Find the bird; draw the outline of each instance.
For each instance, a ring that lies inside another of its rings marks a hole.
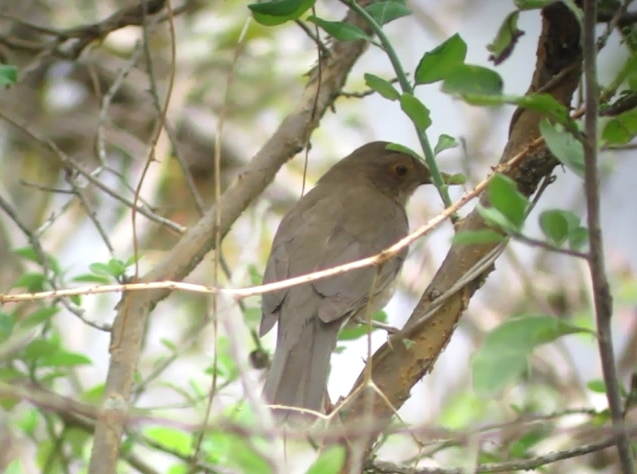
[[[263,285],[329,268],[378,254],[407,235],[409,227],[405,206],[414,192],[420,185],[432,183],[431,173],[422,161],[407,153],[387,148],[389,142],[375,141],[362,146],[335,164],[317,181],[316,186],[306,194],[285,214],[276,231],[264,273]],[[409,249],[403,248],[394,258],[377,267],[370,266],[292,287],[265,293],[262,297],[259,335],[264,337],[278,322],[276,347],[263,389],[264,398],[274,409],[279,419],[288,419],[295,413],[321,412],[326,392],[331,356],[336,347],[339,331],[352,318],[365,318],[368,312],[382,310],[393,294],[396,280]]]

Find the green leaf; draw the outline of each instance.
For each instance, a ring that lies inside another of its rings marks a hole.
[[[7,466],[6,467],[4,474],[24,474],[25,472],[22,467],[22,462],[20,458],[16,458],[12,460],[11,460]]]
[[[248,266],[248,272],[250,279],[251,285],[256,286],[261,285],[263,280],[263,276],[255,265],[251,264],[249,265]]]
[[[12,252],[21,257],[40,265],[42,264],[41,260],[41,256],[30,246],[26,247],[18,248],[13,250]],[[44,254],[44,258],[46,258],[47,262],[54,274],[59,275],[61,274],[61,269],[59,263],[56,259],[49,255]]]
[[[608,145],[621,145],[630,142],[637,134],[637,109],[632,109],[634,110],[627,111],[608,121],[604,127],[602,133],[602,138]]]
[[[518,191],[516,182],[501,174],[496,174],[489,183],[487,191],[488,198],[491,206],[499,211],[512,223],[518,231],[521,227],[525,218],[528,205],[528,199]]]
[[[377,92],[382,96],[387,99],[393,101],[400,99],[400,94],[393,86],[390,82],[375,75],[367,73],[365,73],[364,78],[365,82],[369,88]]]
[[[546,428],[541,426],[532,427],[510,446],[509,451],[510,458],[517,459],[527,457],[529,454],[529,450],[540,442],[546,440],[548,433]]]
[[[339,21],[330,21],[324,20],[315,16],[309,16],[307,20],[314,23],[335,39],[343,41],[350,41],[361,40],[372,41],[372,38],[363,31],[363,30],[356,26],[351,24]]]
[[[394,143],[390,143],[386,148],[387,150],[391,150],[396,151],[403,153],[408,154],[421,161],[423,161],[423,158],[416,152],[410,148],[400,144]]]
[[[147,437],[156,441],[162,445],[168,448],[173,452],[179,453],[185,456],[186,455],[190,454],[192,438],[192,434],[174,428],[158,426],[152,426],[144,429],[144,433]]]
[[[501,63],[509,57],[514,47],[518,40],[524,33],[517,26],[519,15],[519,11],[516,10],[510,13],[504,20],[499,29],[496,37],[491,44],[487,45],[487,50],[491,52],[492,54],[489,59],[491,60],[497,65]]]
[[[112,276],[111,270],[108,264],[102,263],[100,262],[90,263],[89,268],[94,274],[99,275]]]
[[[102,400],[104,393],[105,384],[101,383],[94,386],[84,392],[81,396],[81,400],[87,403],[96,404]]]
[[[0,64],[0,87],[4,87],[12,85],[16,83],[18,75],[17,72],[17,67],[12,65]]]
[[[445,184],[450,185],[462,185],[466,183],[466,177],[464,174],[460,173],[456,173],[446,178]]]
[[[45,307],[37,310],[32,313],[20,322],[20,326],[26,328],[34,327],[46,321],[50,320],[53,316],[59,312],[59,308],[55,307]]]
[[[118,278],[125,274],[126,268],[126,263],[121,260],[112,258],[107,264],[109,270],[114,277]]]
[[[105,276],[93,274],[83,274],[72,278],[71,281],[85,283],[90,283],[107,284],[111,282],[110,278]]]
[[[333,445],[322,451],[319,457],[306,472],[306,474],[333,474],[339,472],[343,465],[345,458],[345,450],[343,446],[339,445]]]
[[[472,376],[472,385],[473,389],[477,395],[486,398],[494,395],[501,391],[528,369],[528,359],[527,354],[510,348],[503,350],[500,354],[496,354],[491,351],[479,350],[472,358],[471,364]]]
[[[424,54],[417,67],[415,73],[415,81],[416,85],[433,83],[445,79],[451,70],[457,66],[463,64],[465,60],[467,52],[467,46],[465,42],[459,34],[455,34],[434,49]]]
[[[43,367],[73,367],[81,365],[91,365],[93,360],[82,354],[60,350],[48,356],[44,356],[40,358],[39,365]]]
[[[443,400],[443,405],[437,420],[437,426],[450,430],[464,430],[469,426],[480,422],[489,412],[489,406],[472,391],[456,391],[448,397]]]
[[[420,132],[424,132],[431,125],[430,112],[428,108],[417,98],[411,94],[407,93],[401,94],[400,100],[401,108],[408,116],[416,126]]]
[[[243,314],[245,323],[250,327],[256,327],[260,321],[262,316],[261,309],[256,307],[246,307]]]
[[[455,234],[452,239],[452,243],[457,244],[479,244],[498,243],[503,241],[506,237],[499,233],[491,229],[483,229],[475,231],[462,231]]]
[[[539,315],[519,317],[506,321],[488,334],[483,345],[473,357],[472,362],[473,388],[477,393],[483,396],[490,396],[501,390],[518,377],[528,368],[528,358],[531,354],[533,349],[539,345],[551,342],[562,336],[579,332],[592,333],[587,329],[575,326],[563,320],[550,316]]]
[[[12,333],[15,325],[16,319],[14,315],[5,313],[0,311],[0,341],[4,340],[9,337]]]
[[[501,229],[506,232],[511,232],[519,230],[507,217],[498,210],[492,207],[486,207],[480,204],[477,205],[477,210],[486,223],[490,225]]]
[[[46,279],[44,273],[39,273],[29,272],[21,275],[18,279],[14,284],[14,287],[19,288],[25,288],[29,292],[33,293],[43,291],[45,285]]]
[[[37,339],[32,341],[24,348],[23,353],[23,359],[27,361],[31,361],[44,358],[49,357],[55,353],[59,349],[59,345],[49,340],[43,339]]]
[[[275,26],[298,18],[314,5],[316,0],[276,0],[271,2],[264,2],[251,4],[247,6],[251,11],[256,22],[266,26]]]
[[[346,326],[339,332],[338,339],[339,341],[354,340],[359,338],[367,334],[368,325],[364,323],[362,324],[351,324]],[[383,311],[379,311],[372,316],[373,320],[383,323],[387,323],[387,314]],[[376,330],[377,328],[372,327],[372,332]]]
[[[437,155],[441,152],[448,149],[457,148],[458,144],[457,140],[453,137],[445,134],[441,134],[438,139],[438,141],[434,148],[434,154]]]
[[[582,143],[577,140],[574,136],[559,125],[554,125],[544,118],[540,123],[540,131],[550,151],[561,163],[583,178],[585,169],[584,160],[584,151]]]
[[[467,94],[474,95],[502,95],[503,81],[500,75],[496,71],[480,66],[475,65],[461,64],[450,69],[445,76],[442,88],[443,92],[453,95],[463,95]]]
[[[574,123],[570,117],[567,107],[561,104],[552,96],[546,93],[534,93],[534,94],[517,97],[515,101],[519,106],[524,108],[542,113],[560,123],[571,127],[575,127]]]
[[[514,3],[517,8],[521,10],[526,10],[541,9],[556,2],[560,0],[514,0]]]
[[[368,5],[365,9],[380,26],[382,26],[394,20],[402,17],[409,16],[412,12],[406,5],[404,1],[400,0],[389,0],[386,1],[375,3]]]
[[[588,382],[587,385],[588,389],[594,392],[599,393],[606,393],[606,387],[604,381],[600,379],[596,379]]]
[[[560,210],[547,210],[542,213],[539,219],[540,227],[548,239],[553,243],[559,247],[565,242],[568,236],[569,230],[568,222],[567,221]]]
[[[569,248],[572,250],[578,251],[588,243],[589,239],[589,230],[583,227],[579,227],[570,232],[568,237],[569,243]]]

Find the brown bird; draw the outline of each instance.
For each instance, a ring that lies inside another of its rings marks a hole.
[[[419,185],[431,183],[430,172],[424,164],[410,155],[385,148],[390,143],[378,141],[362,146],[332,167],[317,183],[283,218],[276,232],[264,275],[264,284],[282,280],[343,264],[377,254],[407,235],[409,228],[404,205]],[[356,315],[365,318],[371,290],[374,292],[371,311],[377,311],[386,305],[393,293],[395,280],[407,253],[404,247],[397,257],[382,265],[374,283],[377,268],[367,267],[263,295],[260,335],[266,334],[278,320],[277,344],[271,367],[264,386],[264,397],[272,404],[320,411],[326,390],[331,355],[336,345],[339,331],[349,319]]]

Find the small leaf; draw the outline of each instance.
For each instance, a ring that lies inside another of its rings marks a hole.
[[[587,383],[587,385],[588,389],[594,392],[599,393],[606,393],[606,387],[604,381],[599,379],[595,379],[597,380],[592,380]]]
[[[496,71],[480,66],[474,65],[462,64],[454,67],[448,71],[444,80],[442,88],[443,92],[453,95],[463,95],[467,94],[484,95],[502,95],[503,81],[500,75]]]
[[[445,184],[448,185],[462,185],[466,183],[466,176],[461,173],[457,173],[452,175],[445,179]]]
[[[561,246],[567,239],[569,232],[569,227],[567,221],[560,210],[549,210],[543,212],[540,216],[539,220],[540,226],[546,237],[550,239],[557,247]]]
[[[93,274],[83,274],[72,278],[71,281],[85,283],[90,283],[107,284],[111,282],[110,278],[105,276]]]
[[[380,26],[382,26],[394,20],[402,17],[409,16],[412,12],[406,5],[404,1],[398,0],[390,0],[371,4],[364,8]]]
[[[514,0],[514,3],[517,8],[521,10],[526,10],[541,9],[549,5],[556,3],[557,0]]]
[[[521,96],[516,98],[515,102],[521,107],[543,113],[547,116],[560,123],[572,127],[576,127],[569,115],[568,109],[549,94],[545,93],[535,93],[529,95]]]
[[[21,288],[26,288],[28,292],[34,293],[36,292],[43,291],[46,280],[45,275],[41,273],[28,272],[21,275],[15,283],[14,282],[14,287]]]
[[[627,111],[608,121],[604,127],[602,133],[602,138],[610,145],[622,145],[631,141],[637,134],[637,109],[632,109],[634,110]]]
[[[479,244],[498,243],[503,241],[506,237],[499,233],[491,229],[482,229],[475,231],[469,231],[459,232],[454,235],[452,239],[452,243],[457,244]]]
[[[59,312],[59,308],[55,307],[45,307],[37,310],[32,313],[20,322],[20,326],[26,328],[34,327],[46,321],[50,320],[53,316]]]
[[[489,183],[487,193],[491,206],[499,211],[519,230],[524,222],[528,205],[528,199],[518,191],[516,183],[511,179],[501,174],[496,174]]]
[[[99,262],[89,264],[89,268],[94,274],[99,275],[103,275],[112,276],[111,270],[110,268],[107,264]]]
[[[114,277],[117,278],[121,277],[126,271],[126,267],[125,263],[121,260],[112,258],[107,264],[109,270]]]
[[[408,116],[416,126],[420,132],[424,132],[431,125],[430,112],[428,108],[417,98],[411,94],[407,93],[401,94],[400,100],[401,108]]]
[[[415,81],[416,85],[433,83],[445,79],[450,71],[456,66],[463,64],[465,60],[467,52],[467,46],[464,40],[456,33],[434,49],[424,54],[417,67],[415,73]]]
[[[441,152],[448,149],[457,148],[458,144],[457,140],[453,137],[445,134],[441,134],[438,139],[438,141],[434,149],[434,154],[437,155]]]
[[[588,243],[589,239],[589,230],[583,227],[579,227],[571,231],[568,236],[569,244],[569,248],[572,250],[578,251]]]
[[[364,75],[365,84],[373,90],[377,92],[382,96],[387,99],[393,101],[400,99],[400,94],[393,86],[390,82],[372,74],[366,73]]]
[[[406,349],[409,350],[413,348],[413,347],[416,343],[414,340],[406,338],[402,338],[401,340]]]
[[[509,449],[509,455],[513,458],[523,458],[528,456],[529,450],[540,442],[545,440],[548,434],[547,429],[540,426],[531,429],[523,434],[519,439],[512,443]]]
[[[39,365],[43,367],[73,367],[81,365],[92,365],[92,360],[83,354],[64,351],[58,351],[50,355],[40,358]]]
[[[0,64],[0,87],[10,86],[16,83],[18,78],[17,67],[12,65]]]
[[[243,314],[245,323],[250,327],[256,327],[260,321],[262,316],[261,309],[256,307],[246,307]]]
[[[496,37],[491,44],[487,45],[487,50],[493,54],[488,58],[496,65],[500,64],[509,57],[518,40],[525,33],[516,27],[520,13],[517,10],[510,13],[504,20],[499,29]]]
[[[478,203],[477,208],[478,212],[487,224],[494,226],[501,229],[506,232],[518,231],[518,229],[513,223],[509,221],[507,217],[498,210],[492,207],[486,207]]]
[[[396,151],[403,153],[408,154],[421,161],[423,161],[423,159],[420,155],[410,148],[400,144],[394,143],[390,143],[386,148],[387,150],[391,150]]]
[[[58,344],[46,339],[37,339],[32,341],[24,348],[23,355],[23,360],[30,361],[43,358],[48,357],[55,353],[58,349]]]
[[[356,26],[351,24],[339,21],[330,21],[324,20],[315,16],[309,16],[307,20],[314,23],[335,39],[343,41],[365,40],[371,42],[372,38],[363,31],[363,30]]]
[[[339,472],[344,464],[345,456],[345,450],[343,446],[338,445],[334,445],[323,450],[319,457],[310,467],[306,472],[306,474],[331,474]]]
[[[255,265],[251,264],[249,265],[248,266],[248,272],[250,277],[250,281],[253,286],[257,286],[262,284],[263,278],[263,276]]]
[[[275,1],[250,4],[248,7],[251,11],[256,22],[266,26],[275,26],[298,18],[313,6],[316,0],[275,0]]]
[[[339,332],[338,339],[339,341],[354,340],[359,338],[367,334],[368,330],[368,324],[362,323],[363,324],[348,325]],[[387,323],[387,313],[383,311],[379,311],[372,316],[373,320],[383,323]],[[371,330],[374,331],[378,329],[372,326]]]
[[[544,118],[540,123],[540,131],[549,149],[556,159],[579,176],[583,178],[585,169],[584,160],[584,151],[582,143],[577,140],[574,136],[559,125],[554,125]]]
[[[472,360],[472,369],[474,390],[482,396],[489,396],[501,390],[511,382],[520,376],[528,367],[528,358],[536,346],[551,342],[565,335],[581,332],[592,333],[587,329],[575,326],[563,320],[550,316],[527,316],[514,318],[505,322],[490,332],[486,337],[483,345],[474,356]]]
[[[16,321],[15,315],[0,312],[0,341],[1,341],[7,338],[12,334]]]

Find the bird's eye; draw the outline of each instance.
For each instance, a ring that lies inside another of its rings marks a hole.
[[[408,168],[406,166],[402,165],[396,165],[394,168],[394,172],[395,172],[397,176],[401,177],[405,176],[408,172]]]

